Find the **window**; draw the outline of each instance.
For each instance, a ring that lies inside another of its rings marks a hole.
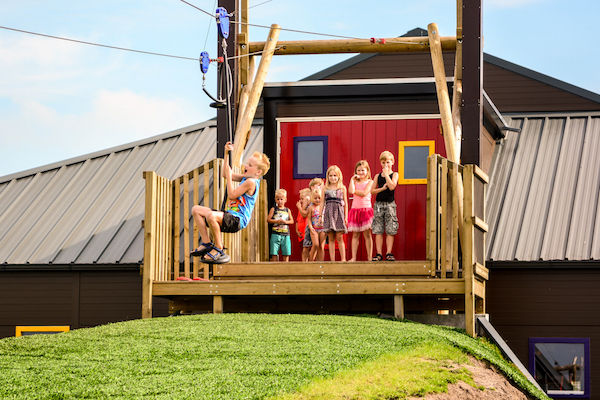
[[[399,177],[398,184],[427,184],[427,158],[435,152],[435,141],[401,141],[399,144],[399,155],[398,163]]]
[[[54,334],[63,332],[67,332],[70,330],[70,326],[16,326],[15,332],[15,336],[18,337],[39,334]]]
[[[309,179],[317,177],[324,178],[326,173],[327,165],[328,137],[324,136],[313,136],[309,137],[294,137],[294,148],[293,175],[294,179]]]
[[[529,369],[542,389],[550,396],[558,398],[588,398],[590,391],[590,377],[589,338],[529,338]]]

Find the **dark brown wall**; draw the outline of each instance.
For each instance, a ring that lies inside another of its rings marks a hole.
[[[524,364],[528,367],[528,338],[533,337],[583,337],[590,338],[591,384],[592,399],[600,399],[600,388],[594,393],[594,386],[599,387],[600,358],[595,345],[600,342],[600,313],[598,307],[600,303],[600,264],[597,268],[589,269],[570,268],[560,269],[553,268],[521,269],[497,268],[489,264],[490,268],[490,278],[488,284],[487,306],[490,317],[490,321]]]
[[[484,88],[487,93],[500,112],[523,112],[580,111],[600,110],[600,104],[541,82],[494,65],[488,62],[484,62]],[[407,53],[405,54],[379,54],[339,72],[327,77],[326,79],[341,79],[390,78],[433,77],[430,53]],[[454,62],[454,53],[444,53],[445,68],[447,76],[453,76]]]
[[[14,336],[16,325],[69,325],[73,329],[126,320],[141,318],[141,278],[138,271],[25,271],[21,272],[3,271],[0,275],[0,337]],[[161,299],[155,299],[154,312],[155,316],[164,316],[168,314],[168,302]]]

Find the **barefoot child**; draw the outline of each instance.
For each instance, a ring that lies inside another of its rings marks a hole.
[[[298,209],[296,220],[296,231],[299,242],[302,249],[302,253],[301,257],[302,261],[308,261],[311,246],[304,247],[303,244],[305,235],[305,231],[307,226],[308,208],[311,202],[311,194],[309,188],[304,188],[299,191],[299,199],[296,205]]]
[[[294,224],[294,220],[290,209],[284,206],[287,200],[287,191],[284,189],[279,189],[275,191],[275,201],[276,205],[270,209],[267,219],[268,224],[273,224],[272,228],[272,232],[270,240],[270,249],[271,261],[278,261],[279,253],[281,251],[282,258],[284,262],[288,262],[291,254],[290,225]]]
[[[351,247],[352,257],[349,261],[353,262],[357,260],[357,254],[361,231],[364,238],[367,255],[367,260],[371,260],[373,243],[371,233],[371,226],[374,214],[371,202],[371,190],[373,182],[371,179],[370,167],[366,160],[360,160],[355,167],[355,173],[350,180],[348,191],[351,195],[354,195],[352,205],[348,215],[348,231],[352,232],[352,240]]]
[[[398,180],[398,173],[393,172],[394,157],[392,153],[388,151],[383,151],[380,156],[381,172],[375,176],[372,194],[376,194],[376,200],[374,206],[374,218],[372,226],[372,230],[375,235],[376,251],[376,256],[371,260],[376,261],[382,261],[383,235],[386,232],[386,261],[396,261],[392,252],[395,234],[396,235],[398,230],[398,223],[394,193]]]
[[[310,248],[309,261],[322,261],[324,257],[324,249],[326,234],[323,230],[323,223],[322,212],[323,208],[322,203],[322,192],[319,188],[312,191],[311,199],[311,203],[308,208],[307,229],[308,232],[305,236],[304,244],[305,248],[309,239],[311,246]]]
[[[324,218],[323,219],[324,229],[328,236],[329,240],[329,253],[331,261],[335,261],[335,249],[334,240],[337,240],[341,261],[346,262],[345,244],[343,240],[343,234],[347,232],[346,223],[348,216],[347,190],[343,183],[343,179],[341,169],[336,165],[331,165],[327,171],[324,192],[325,203],[323,211]]]
[[[229,152],[233,150],[232,142],[226,142],[225,147],[224,165],[222,175],[226,181],[228,203],[224,212],[216,211],[204,206],[196,205],[191,209],[194,220],[198,227],[201,240],[200,246],[189,254],[193,256],[200,256],[202,261],[208,263],[228,263],[231,257],[224,252],[221,232],[233,233],[245,228],[250,220],[259,191],[260,178],[266,174],[270,167],[269,158],[264,154],[256,152],[249,158],[243,168],[243,174],[234,174],[228,162]],[[209,228],[212,232],[215,243],[210,242]],[[233,188],[233,181],[240,181],[239,187]]]

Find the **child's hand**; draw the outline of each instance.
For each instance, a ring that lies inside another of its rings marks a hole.
[[[228,141],[225,145],[224,150],[225,148],[225,152],[233,151],[233,143]]]

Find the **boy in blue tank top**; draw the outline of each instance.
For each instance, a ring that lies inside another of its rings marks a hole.
[[[224,212],[216,211],[204,206],[196,205],[192,207],[192,215],[198,227],[201,240],[200,246],[189,254],[193,256],[200,256],[202,262],[211,263],[226,263],[230,261],[230,256],[223,251],[221,232],[234,233],[246,227],[251,217],[259,191],[260,180],[268,171],[270,167],[270,160],[264,153],[255,152],[243,167],[243,174],[234,174],[229,164],[229,152],[233,150],[232,142],[226,142],[225,147],[224,166],[221,174],[226,181],[228,199]],[[212,231],[215,243],[210,242],[209,228]],[[240,182],[239,186],[234,189],[232,181]]]

